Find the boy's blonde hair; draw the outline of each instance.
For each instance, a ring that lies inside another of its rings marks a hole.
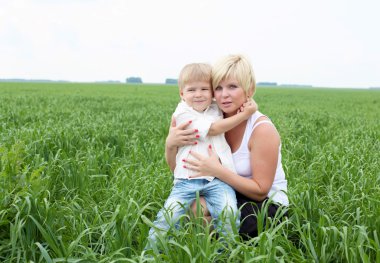
[[[254,73],[251,64],[247,58],[242,55],[229,55],[219,60],[213,67],[212,74],[212,78],[213,90],[217,87],[221,81],[231,78],[237,80],[239,84],[244,89],[246,94],[248,95],[250,90],[252,93],[252,97],[255,92],[256,86]]]
[[[184,66],[180,73],[178,81],[178,85],[180,90],[181,90],[189,83],[199,81],[209,82],[211,87],[211,79],[212,69],[211,65],[204,63],[192,63]]]

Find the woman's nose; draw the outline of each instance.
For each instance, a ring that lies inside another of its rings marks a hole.
[[[222,97],[227,97],[229,94],[227,89],[222,89]]]

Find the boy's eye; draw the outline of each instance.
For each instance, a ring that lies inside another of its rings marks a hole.
[[[210,89],[208,88],[202,88],[202,90],[208,91]]]

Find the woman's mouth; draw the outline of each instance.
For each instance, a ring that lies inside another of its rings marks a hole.
[[[222,105],[225,107],[227,107],[231,105],[233,103],[231,102],[222,102]]]

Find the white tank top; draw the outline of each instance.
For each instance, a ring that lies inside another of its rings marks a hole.
[[[272,121],[266,120],[262,120],[256,123],[257,120],[261,117],[267,117],[258,111],[256,111],[248,120],[241,144],[238,150],[232,154],[236,170],[239,175],[248,178],[252,178],[252,173],[250,163],[250,152],[248,148],[248,143],[251,136],[255,128],[263,124],[269,125],[273,125]],[[274,201],[283,205],[288,206],[289,202],[286,194],[287,190],[287,182],[281,161],[281,143],[279,148],[277,168],[272,186],[268,194],[268,197],[272,197],[273,201]]]

